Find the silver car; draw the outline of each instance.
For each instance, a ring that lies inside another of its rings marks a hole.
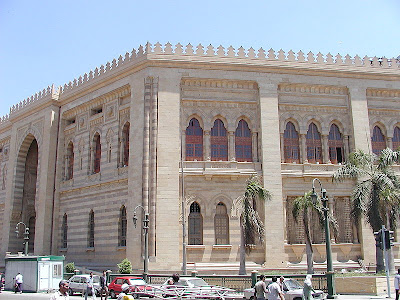
[[[283,283],[283,292],[285,300],[302,300],[303,291],[303,287],[297,280],[293,279],[285,279]],[[255,300],[254,293],[254,288],[249,288],[244,290],[244,298],[248,300]],[[326,293],[320,290],[314,290],[316,291],[312,294],[313,298],[317,300],[326,299]],[[267,286],[273,282],[266,282]]]
[[[87,274],[82,274],[84,275],[76,275],[72,276],[69,280],[69,288],[68,292],[71,297],[74,293],[80,293],[83,295],[86,291],[88,278],[91,276]],[[96,292],[96,295],[99,295],[100,289],[100,277],[97,275],[93,275],[93,278],[94,288]]]

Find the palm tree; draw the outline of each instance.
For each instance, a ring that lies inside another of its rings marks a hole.
[[[312,191],[310,191],[301,196],[296,198],[293,203],[292,214],[296,222],[298,222],[299,216],[301,214],[304,227],[305,241],[306,246],[307,268],[307,274],[314,274],[313,261],[313,251],[311,234],[310,223],[310,214],[314,211],[316,212],[319,219],[320,228],[324,228],[324,217],[322,205],[321,201],[318,197],[317,202],[313,202],[311,197]],[[329,213],[328,219],[334,230],[336,230],[337,226],[335,218]]]
[[[271,200],[271,193],[263,187],[260,180],[257,176],[251,176],[246,182],[245,192],[239,204],[241,213],[240,214],[241,243],[240,248],[240,260],[239,275],[246,275],[246,269],[245,264],[246,256],[246,252],[250,252],[251,248],[249,246],[258,241],[261,245],[264,241],[265,227],[256,209],[256,204],[257,200]]]
[[[347,162],[343,165],[334,173],[333,178],[336,181],[341,182],[347,179],[355,179],[356,183],[352,193],[352,209],[351,214],[354,222],[358,225],[362,216],[364,216],[366,221],[371,227],[373,231],[379,231],[384,224],[388,228],[395,229],[399,212],[398,208],[400,203],[400,180],[395,174],[392,165],[399,160],[400,153],[387,148],[381,151],[380,156],[366,153],[361,150],[351,153]],[[384,271],[383,256],[383,251],[376,246],[376,258],[377,272]]]

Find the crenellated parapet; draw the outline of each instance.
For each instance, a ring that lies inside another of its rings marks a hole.
[[[49,86],[41,91],[40,91],[34,95],[14,105],[10,108],[10,116],[33,104],[39,104],[39,103],[51,100],[57,100],[59,95],[60,88],[53,85],[51,87]]]
[[[9,116],[7,113],[7,115],[0,117],[0,125],[4,124],[9,121]]]
[[[220,46],[216,47],[212,45],[204,46],[200,44],[194,47],[190,43],[184,46],[179,43],[174,46],[168,42],[164,45],[157,42],[154,45],[150,43],[128,52],[97,68],[76,78],[60,87],[50,87],[24,100],[10,108],[10,116],[31,104],[50,99],[57,100],[64,95],[66,96],[90,85],[124,72],[131,67],[147,61],[168,61],[192,63],[198,62],[234,64],[280,68],[311,69],[345,72],[380,73],[400,74],[400,62],[397,58],[374,57],[366,56],[362,58],[357,55],[352,57],[348,54],[344,56],[309,52],[305,53],[301,51],[296,53],[291,50],[286,52],[281,49],[277,51],[273,49],[265,50],[261,48],[257,50],[253,48],[246,49],[242,47],[237,48]],[[2,117],[0,124],[6,121],[7,117]]]

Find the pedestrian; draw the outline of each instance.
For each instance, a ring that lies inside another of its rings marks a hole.
[[[176,273],[172,275],[172,279],[173,283],[171,284],[175,285],[179,285],[179,281],[180,277],[178,273]]]
[[[3,273],[0,273],[0,292],[1,294],[4,285],[3,282]]]
[[[284,276],[280,276],[279,281],[279,283],[278,283],[280,286],[282,293],[284,290],[284,280],[285,280]]]
[[[284,297],[280,287],[278,283],[277,282],[277,277],[275,276],[272,277],[272,282],[268,287],[268,300],[284,300]]]
[[[94,287],[93,274],[93,272],[90,272],[90,275],[88,279],[87,277],[87,283],[86,287],[85,300],[87,300],[87,295],[88,297],[89,292],[91,292],[93,300],[96,300],[96,291]]]
[[[68,295],[69,284],[67,280],[61,280],[59,283],[59,290],[52,295],[50,299],[51,300],[69,300],[69,293]]]
[[[398,272],[395,276],[394,280],[394,284],[396,296],[395,300],[399,300],[399,296],[400,290],[399,292],[400,280],[400,269],[399,267]]]
[[[121,288],[122,292],[120,293],[119,294],[117,300],[127,300],[134,299],[132,295],[128,295],[129,289],[129,285],[125,283],[123,284],[122,284]]]
[[[103,292],[104,294],[105,292],[105,297],[104,299],[107,299],[108,295],[107,279],[106,272],[107,271],[103,271],[102,276],[100,278],[100,294],[101,300],[103,300]]]
[[[311,283],[312,276],[311,274],[307,274],[305,279],[303,289],[303,300],[313,300],[312,292],[315,292],[312,286],[312,281]]]
[[[257,300],[265,300],[265,294],[268,293],[268,292],[265,281],[265,277],[262,273],[259,277],[259,281],[256,283],[254,287],[255,291],[255,296]]]
[[[16,294],[17,292],[21,294],[22,292],[23,276],[19,271],[15,278],[15,283],[16,287],[15,292]]]

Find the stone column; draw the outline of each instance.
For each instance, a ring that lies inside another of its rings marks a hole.
[[[258,150],[257,143],[257,132],[252,132],[252,150],[253,162],[258,162],[258,157],[257,148]]]
[[[64,176],[64,180],[67,180],[68,178],[68,171],[69,167],[68,169],[69,163],[69,156],[67,155],[65,155],[65,161]]]
[[[236,160],[235,151],[235,135],[233,131],[229,131],[228,134],[228,144],[229,150],[228,155],[228,159],[230,159],[230,161],[234,161]]]
[[[181,134],[182,141],[181,145],[182,143],[182,160],[185,161],[186,159],[186,130],[184,129]],[[182,167],[183,169],[183,166]]]
[[[285,161],[284,146],[284,134],[282,133],[280,133],[280,147],[281,159],[281,163],[284,163]]]
[[[304,134],[300,134],[300,146],[301,162],[304,163],[308,163],[307,155],[306,142],[306,135]]]
[[[329,154],[328,137],[327,135],[322,135],[322,141],[323,159],[323,163],[331,163],[330,160]]]
[[[120,141],[120,146],[119,157],[120,155],[119,162],[119,166],[122,167],[124,166],[124,147],[125,143],[124,138],[121,138]]]
[[[392,137],[387,137],[387,147],[391,149],[393,149],[393,146]]]
[[[350,116],[352,121],[353,137],[354,140],[351,151],[356,150],[362,150],[365,152],[370,153],[372,148],[371,143],[370,128],[369,123],[368,106],[366,94],[366,88],[361,86],[349,86],[350,112]],[[370,246],[375,244],[373,232],[370,226],[362,219],[360,223],[361,227],[359,238],[361,245],[361,250],[366,265],[372,264],[376,263],[375,247]]]
[[[348,159],[350,151],[349,153],[349,136],[347,135],[345,135],[343,141],[344,149],[343,158],[345,162]]]
[[[203,139],[204,137],[204,160],[206,161],[210,161],[211,159],[211,151],[210,147],[211,143],[211,139],[210,130],[204,130]]]
[[[266,228],[265,237],[265,264],[272,268],[280,268],[284,267],[283,261],[287,261],[287,257],[282,255],[285,253],[284,244],[285,237],[284,234],[284,211],[282,197],[282,187],[281,164],[280,143],[279,120],[277,84],[270,82],[266,77],[258,79],[260,100],[260,131],[262,147],[262,156],[263,180],[264,186],[272,195],[272,200],[265,203],[264,212],[265,218],[264,223]],[[272,211],[274,216],[270,218]]]

